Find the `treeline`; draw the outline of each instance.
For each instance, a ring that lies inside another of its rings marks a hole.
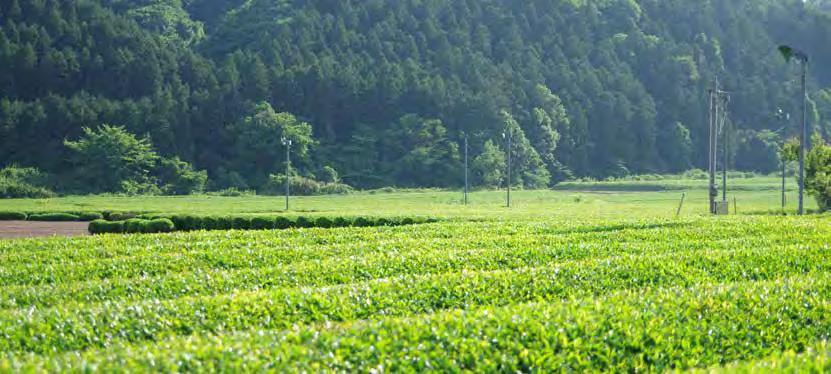
[[[774,115],[780,107],[797,115],[797,67],[785,63],[774,47],[789,42],[812,53],[810,121],[814,129],[828,138],[831,118],[831,72],[824,68],[831,59],[831,26],[824,2],[756,0],[523,1],[495,0],[416,1],[136,0],[0,0],[0,149],[2,163],[38,168],[52,176],[57,190],[76,192],[117,192],[130,184],[87,178],[76,184],[85,169],[77,149],[68,146],[103,124],[118,126],[151,144],[159,160],[175,160],[188,174],[206,170],[207,188],[268,189],[285,169],[283,138],[292,139],[296,179],[363,186],[455,186],[461,182],[464,137],[468,137],[475,184],[491,187],[505,183],[505,134],[513,138],[514,181],[528,187],[545,187],[575,176],[603,177],[681,171],[706,165],[707,89],[717,75],[730,93],[731,167],[765,172],[777,169],[780,140],[795,133],[775,130],[787,125]],[[164,189],[161,176],[153,184]]]

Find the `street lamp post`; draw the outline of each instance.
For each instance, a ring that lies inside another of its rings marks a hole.
[[[286,149],[286,169],[285,192],[285,210],[289,210],[290,183],[290,173],[291,169],[290,154],[290,149],[292,144],[292,140],[284,137],[280,140]]]
[[[506,204],[509,209],[511,206],[511,193],[512,171],[512,131],[509,129],[507,133],[503,133],[503,138],[507,140],[507,191]]]
[[[784,45],[779,47],[779,51],[789,63],[793,58],[800,62],[801,66],[801,79],[802,99],[801,122],[800,141],[799,164],[799,192],[798,215],[804,215],[804,209],[805,172],[804,167],[805,155],[807,147],[807,126],[806,122],[807,110],[807,66],[809,62],[809,58],[806,52]]]
[[[465,182],[464,191],[464,205],[468,204],[469,179],[469,174],[468,151],[468,137],[465,133],[464,138],[464,184]]]

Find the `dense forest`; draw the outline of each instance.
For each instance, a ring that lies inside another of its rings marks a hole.
[[[728,135],[731,168],[769,173],[778,167],[777,150],[783,139],[794,135],[798,116],[799,65],[786,63],[775,47],[789,43],[811,54],[809,123],[826,140],[831,133],[831,22],[828,4],[822,1],[782,0],[221,0],[0,0],[0,166],[13,165],[40,169],[56,190],[70,192],[116,192],[142,189],[141,183],[167,184],[163,191],[186,194],[191,186],[267,190],[284,177],[285,139],[292,140],[292,158],[298,178],[357,186],[450,187],[460,185],[466,136],[474,179],[479,187],[504,184],[505,133],[512,137],[516,181],[529,188],[543,188],[572,177],[603,177],[642,173],[676,172],[707,165],[707,90],[717,76],[730,94]],[[100,167],[126,161],[133,171],[124,173]],[[793,114],[789,123],[776,114],[779,108]],[[114,155],[105,147],[122,147],[124,154]]]

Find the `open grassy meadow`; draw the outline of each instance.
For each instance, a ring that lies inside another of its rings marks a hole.
[[[462,206],[459,192],[438,191],[361,193],[345,196],[293,198],[291,214],[440,217],[438,222],[392,227],[358,227],[174,232],[165,234],[109,234],[85,237],[0,240],[0,372],[173,371],[379,372],[424,371],[459,372],[643,371],[700,370],[709,372],[830,371],[828,340],[831,328],[831,219],[821,214],[802,217],[768,214],[779,211],[778,180],[770,177],[736,181],[734,195],[739,215],[707,217],[704,181],[569,183],[554,191],[515,191],[513,208],[504,208],[504,191],[472,192],[469,206]],[[0,201],[0,211],[127,211],[204,214],[278,214],[284,205],[280,197],[106,197]],[[683,192],[687,198],[679,217],[675,215]],[[790,210],[797,198],[789,191]]]

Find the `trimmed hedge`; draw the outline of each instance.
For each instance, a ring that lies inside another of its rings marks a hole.
[[[124,233],[124,221],[109,221],[102,219],[91,221],[88,229],[91,234],[116,233]]]
[[[6,220],[4,221],[12,220],[19,221],[26,220],[28,216],[26,213],[22,212],[0,212],[0,220]]]
[[[79,218],[80,221],[92,221],[99,220],[104,218],[103,214],[98,212],[82,212],[77,214]]]
[[[94,234],[101,233],[151,233],[176,231],[221,230],[277,230],[293,228],[316,228],[398,226],[433,222],[437,219],[420,217],[329,217],[323,216],[317,217],[257,216],[206,216],[184,215],[146,214],[139,217],[120,221],[113,221],[95,220],[90,226],[90,232]],[[109,222],[113,225],[106,225],[102,222]]]
[[[28,221],[40,221],[59,222],[63,222],[80,221],[80,217],[76,214],[64,213],[43,213],[41,214],[32,214],[28,216]]]
[[[89,232],[93,234],[114,233],[163,233],[176,231],[174,223],[169,219],[165,218],[151,219],[153,220],[134,218],[124,221],[116,221],[96,220],[90,223]]]

